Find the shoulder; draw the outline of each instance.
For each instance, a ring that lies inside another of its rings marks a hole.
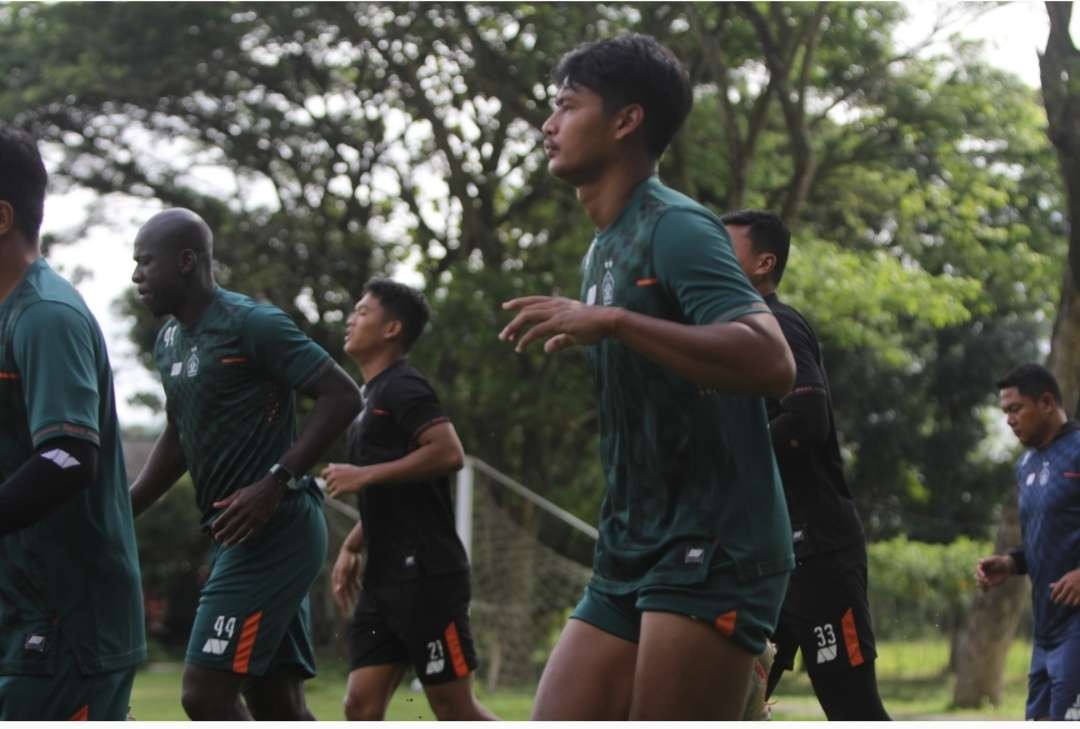
[[[389,374],[382,389],[390,392],[411,394],[422,393],[429,393],[434,394],[434,389],[428,379],[418,370],[406,361]]]
[[[96,331],[96,326],[92,317],[85,307],[62,299],[37,297],[28,301],[17,315],[15,322],[15,337],[19,338],[36,333],[53,336],[59,333],[85,332],[90,333]]]
[[[786,334],[789,330],[815,340],[817,340],[809,323],[799,310],[781,301],[773,295],[765,299],[767,304],[783,330]]]

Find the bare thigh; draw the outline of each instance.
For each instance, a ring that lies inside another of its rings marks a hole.
[[[742,716],[755,656],[723,635],[709,623],[674,613],[648,611],[643,613],[634,680],[633,702],[628,717],[633,720],[739,720]]]
[[[546,665],[538,687],[532,715],[532,720],[625,720],[629,717],[634,681],[634,667],[639,648],[635,643],[624,640],[577,619],[571,619],[567,623]]]

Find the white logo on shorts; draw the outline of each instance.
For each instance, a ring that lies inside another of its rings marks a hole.
[[[425,671],[425,675],[432,675],[441,673],[445,667],[445,656],[442,645],[440,641],[432,641],[427,644],[429,655],[429,659]]]
[[[229,644],[229,641],[217,638],[208,638],[203,647],[202,652],[219,656],[224,654]]]
[[[829,662],[836,659],[838,654],[838,642],[832,624],[826,624],[814,627],[814,632],[817,639],[817,664]]]
[[[40,653],[44,653],[46,641],[45,636],[39,635],[29,635],[24,644],[24,650]]]

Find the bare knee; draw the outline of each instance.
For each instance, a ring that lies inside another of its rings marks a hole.
[[[343,702],[345,718],[349,721],[382,721],[385,717],[385,703],[377,698],[365,695],[361,692],[351,691],[346,694]]]
[[[471,681],[467,678],[453,683],[431,687],[426,687],[425,691],[430,706],[437,719],[441,721],[466,721],[493,720],[497,718],[478,702],[473,694]]]

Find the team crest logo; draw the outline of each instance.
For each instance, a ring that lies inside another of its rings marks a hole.
[[[613,263],[610,259],[605,264],[606,271],[601,284],[601,303],[605,306],[610,306],[614,301],[614,293],[615,283],[611,270]]]
[[[199,369],[199,359],[196,348],[192,347],[189,355],[186,361],[185,368],[186,376],[189,378],[195,377],[198,373]]]

